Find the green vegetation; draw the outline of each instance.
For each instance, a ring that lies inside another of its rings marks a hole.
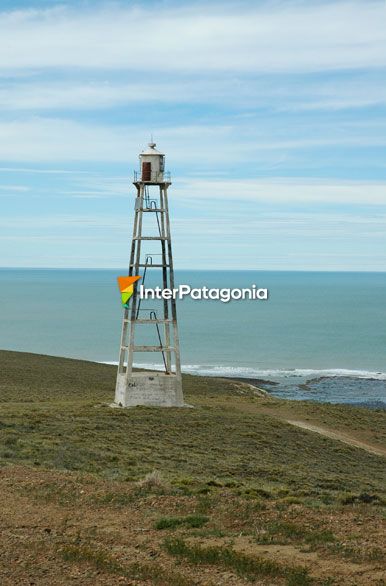
[[[159,586],[193,586],[194,582],[186,578],[177,572],[164,570],[156,564],[142,564],[136,563],[126,566],[118,562],[107,552],[84,546],[73,544],[65,546],[60,549],[59,553],[63,559],[68,562],[85,562],[93,566],[98,570],[124,577],[137,580],[150,580],[152,584]]]
[[[383,458],[284,423],[263,410],[283,409],[287,402],[257,397],[249,389],[231,381],[185,376],[184,385],[187,402],[196,405],[194,409],[155,409],[140,407],[129,410],[110,409],[108,405],[113,398],[115,367],[66,359],[1,351],[0,389],[2,405],[0,420],[0,463],[14,462],[48,468],[95,473],[104,478],[137,481],[155,470],[160,471],[174,489],[186,493],[209,493],[221,487],[230,487],[235,493],[261,499],[282,497],[325,502],[340,502],[350,495],[366,493],[377,499],[384,499],[386,482]],[[356,426],[371,428],[375,420],[377,438],[386,428],[386,414],[348,408]],[[324,417],[339,425],[342,407],[302,403],[294,405],[303,415]]]
[[[84,561],[92,563],[97,569],[107,570],[108,572],[117,574],[126,573],[124,568],[105,551],[99,551],[86,546],[82,546],[75,544],[62,547],[59,552],[65,561]]]
[[[286,578],[286,583],[290,586],[306,586],[312,583],[306,568],[296,567],[290,567],[267,559],[248,556],[238,552],[230,548],[213,546],[207,547],[203,547],[196,545],[190,545],[180,538],[171,538],[165,540],[164,546],[168,553],[177,557],[182,557],[194,564],[206,564],[218,566],[231,569],[241,576],[246,578],[251,581],[261,577],[280,578]]]
[[[180,526],[184,526],[190,528],[201,528],[208,522],[209,518],[205,516],[196,514],[197,515],[189,515],[185,517],[162,517],[156,522],[155,527],[158,530],[170,529],[174,529]]]
[[[239,382],[203,377],[184,376],[184,395],[194,409],[112,409],[116,369],[110,366],[74,360],[0,351],[0,506],[8,515],[0,540],[0,582],[20,584],[29,582],[66,584],[75,577],[81,585],[112,584],[128,581],[165,586],[187,586],[226,583],[229,579],[237,586],[250,582],[289,586],[367,583],[382,585],[385,557],[383,552],[386,493],[385,458],[289,424],[287,420],[299,420],[345,433],[372,446],[381,446],[386,434],[386,413],[344,406],[282,401],[261,395]]]
[[[286,544],[294,542],[298,542],[315,546],[327,543],[334,542],[336,539],[331,531],[308,529],[301,525],[286,521],[277,521],[269,523],[262,523],[259,528],[259,532],[256,539],[258,543],[265,544]]]

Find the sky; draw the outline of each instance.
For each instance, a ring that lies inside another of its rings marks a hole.
[[[0,267],[124,268],[128,263],[134,205],[133,170],[138,167],[138,155],[152,137],[165,155],[173,183],[169,193],[175,266],[182,269],[224,269],[386,271],[386,5],[384,0],[256,0],[231,2],[139,1],[114,2],[2,0],[0,12]]]

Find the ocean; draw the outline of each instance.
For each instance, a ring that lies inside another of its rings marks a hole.
[[[274,395],[291,399],[310,399],[320,401],[361,404],[386,408],[386,273],[283,272],[273,271],[200,271],[178,270],[176,274],[176,282],[194,287],[247,288],[254,284],[269,291],[269,301],[246,300],[228,302],[184,299],[178,302],[178,313],[183,371],[194,374],[242,377],[269,381],[265,387]],[[127,270],[0,269],[0,348],[114,363],[118,358],[122,312],[116,278]],[[140,354],[137,365],[157,367],[158,363],[149,360],[149,355]],[[156,285],[149,277],[146,286]],[[151,309],[155,302],[146,302]]]

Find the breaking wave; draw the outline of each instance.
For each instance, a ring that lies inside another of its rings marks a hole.
[[[257,379],[268,378],[279,379],[287,378],[308,378],[327,377],[332,378],[341,377],[363,379],[382,380],[386,380],[386,372],[349,369],[263,369],[249,367],[237,367],[218,365],[185,364],[181,366],[183,373],[207,376],[257,378]],[[157,370],[163,370],[163,365],[152,363],[136,363],[134,366],[141,368],[145,368]],[[117,361],[109,361],[103,363],[116,365]]]

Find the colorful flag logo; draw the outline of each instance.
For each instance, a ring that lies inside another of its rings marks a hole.
[[[139,276],[130,276],[124,277],[122,276],[117,278],[119,287],[121,294],[122,305],[127,309],[129,301],[133,294],[134,290],[134,283],[142,278]]]

